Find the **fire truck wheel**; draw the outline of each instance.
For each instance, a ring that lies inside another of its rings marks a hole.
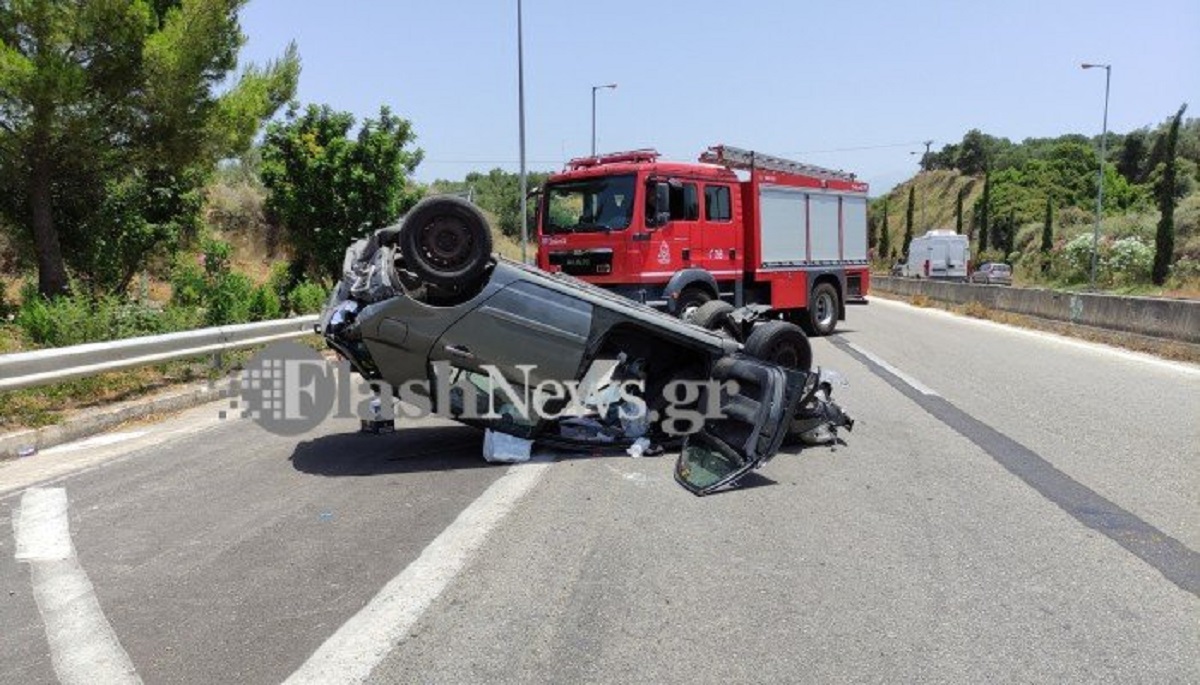
[[[443,287],[462,287],[471,285],[483,274],[492,251],[492,238],[486,219],[474,205],[463,199],[451,196],[438,196],[424,199],[415,206],[403,220],[400,231],[399,242],[407,266],[423,280],[433,285]]]
[[[812,336],[824,336],[833,333],[838,322],[839,300],[837,290],[831,283],[825,282],[819,284],[813,289],[805,322],[805,328]]]
[[[711,300],[694,309],[690,321],[694,324],[708,330],[718,330],[723,328],[725,322],[734,308],[732,304],[721,300]]]
[[[790,369],[810,371],[812,363],[812,350],[807,337],[798,326],[784,321],[767,321],[754,327],[744,346],[745,352],[754,357],[775,363]]]
[[[676,310],[680,318],[686,321],[691,320],[694,315],[696,310],[702,305],[709,302],[714,298],[705,290],[695,287],[686,287],[680,294],[677,301]]]

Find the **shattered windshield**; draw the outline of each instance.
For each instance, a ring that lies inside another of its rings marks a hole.
[[[590,178],[549,185],[546,191],[547,209],[544,230],[547,234],[620,230],[629,227],[633,213],[633,202],[635,179],[633,175]]]

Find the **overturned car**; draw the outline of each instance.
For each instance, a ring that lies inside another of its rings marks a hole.
[[[422,402],[437,413],[509,435],[565,447],[604,440],[619,444],[640,438],[681,448],[675,478],[698,495],[736,484],[742,476],[768,462],[791,431],[824,440],[839,427],[853,425],[829,399],[830,385],[811,369],[812,352],[804,333],[793,324],[762,319],[763,311],[712,301],[696,311],[692,322],[683,321],[568,276],[549,273],[494,255],[487,221],[473,204],[450,195],[425,198],[395,226],[381,229],[347,249],[342,275],[318,324],[318,333],[367,380],[386,384],[393,394]],[[566,429],[579,427],[580,414],[589,415],[599,434],[583,435]]]

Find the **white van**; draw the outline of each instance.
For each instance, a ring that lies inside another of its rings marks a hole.
[[[949,230],[941,229],[929,231],[911,241],[903,273],[905,277],[966,281],[969,273],[970,250],[968,237]]]

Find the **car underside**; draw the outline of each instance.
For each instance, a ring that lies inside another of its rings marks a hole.
[[[380,229],[347,249],[342,279],[331,295],[318,328],[327,341],[363,378],[401,399],[415,398],[433,411],[466,423],[558,447],[623,446],[639,440],[683,450],[675,476],[696,495],[725,487],[775,455],[802,407],[813,404],[820,385],[819,373],[811,371],[811,349],[799,328],[777,321],[758,321],[754,310],[707,312],[702,325],[693,325],[563,274],[551,274],[491,254],[490,230],[477,208],[462,199],[442,196],[425,199],[396,226]]]

